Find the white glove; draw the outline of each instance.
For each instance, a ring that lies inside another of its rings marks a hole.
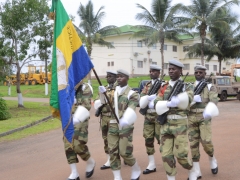
[[[204,111],[203,114],[204,119],[208,119],[211,118],[211,115]]]
[[[119,120],[119,124],[121,127],[128,126],[129,126],[128,121],[123,118],[120,118]]]
[[[147,100],[148,98],[148,102],[149,101],[155,100],[156,98],[156,94],[154,94],[149,96],[148,96]]]
[[[194,95],[193,101],[196,102],[202,102],[201,97],[200,95]]]
[[[99,86],[99,92],[103,94],[105,91],[106,93],[106,88],[103,86]]]
[[[77,118],[73,117],[73,125],[79,124],[80,122]]]
[[[75,96],[74,99],[74,104],[77,104],[77,100]]]
[[[156,99],[154,99],[150,101],[148,105],[149,110],[150,109],[154,109],[154,100]]]
[[[172,100],[167,102],[167,107],[177,107],[180,102],[179,98],[176,96],[174,96],[170,99]]]

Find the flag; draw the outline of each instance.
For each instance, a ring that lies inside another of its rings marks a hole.
[[[75,86],[89,73],[93,66],[87,53],[73,25],[60,0],[52,0],[52,6],[51,10],[49,17],[54,19],[54,32],[52,64],[52,83],[51,89],[50,104],[52,111],[52,116],[61,118],[62,125],[62,129],[65,137],[71,144],[74,131],[74,128],[72,120],[72,108],[74,104]]]

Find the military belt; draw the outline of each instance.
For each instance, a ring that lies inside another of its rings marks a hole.
[[[172,115],[167,115],[167,119],[171,119],[169,120],[174,119],[186,119],[188,117],[186,116],[182,116],[174,114],[170,114]]]
[[[192,109],[189,111],[197,113],[201,113],[204,112],[204,109]]]
[[[154,109],[149,109],[148,108],[147,113],[156,113],[156,110]]]
[[[113,114],[110,112],[103,113],[102,111],[102,115],[105,116],[109,116],[109,117]]]
[[[113,119],[115,120],[110,120],[109,123],[117,123],[117,120]]]

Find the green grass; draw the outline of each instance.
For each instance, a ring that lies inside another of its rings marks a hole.
[[[61,127],[61,123],[60,120],[56,119],[52,119],[46,122],[42,122],[42,123],[26,129],[14,133],[0,138],[0,142],[16,140],[24,138],[30,136],[38,134],[45,132],[47,132],[51,130],[60,128]]]
[[[7,120],[4,120],[0,121],[0,133],[2,133],[19,127],[24,126],[33,122],[41,119],[51,115],[50,109],[48,103],[30,102],[24,102],[24,108],[18,108],[17,106],[17,102],[15,101],[6,101],[9,109],[10,115],[11,113],[11,118]]]
[[[50,97],[51,89],[51,83],[48,88],[49,90],[49,95],[46,96],[45,93],[45,85],[34,85],[36,86],[28,85],[21,85],[20,87],[23,97],[45,98],[49,98]],[[138,77],[130,78],[128,83],[130,87],[138,87],[140,81],[142,80],[146,80],[150,79],[149,76],[140,76]],[[93,97],[95,98],[97,95],[98,91],[98,87],[99,85],[96,79],[93,79],[91,80],[94,93]],[[8,95],[8,86],[5,86],[1,85],[0,88],[0,95],[4,97],[7,97]],[[11,86],[11,97],[17,97],[16,88],[16,86]],[[186,82],[194,82],[194,76],[189,76],[186,78]],[[103,79],[100,79],[103,85],[106,85],[107,83],[105,78],[101,78]],[[168,80],[170,79],[169,76],[165,76],[164,80]]]

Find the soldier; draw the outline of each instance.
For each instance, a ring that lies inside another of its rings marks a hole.
[[[111,110],[104,97],[104,95],[100,93],[100,99],[97,98],[97,99],[94,104],[94,106],[97,111],[97,113],[100,113],[100,122],[102,133],[102,137],[104,141],[104,150],[107,155],[107,162],[102,166],[99,168],[102,170],[110,168],[110,157],[108,147],[107,136],[109,128],[109,121],[112,119],[114,119],[114,115],[112,114]],[[113,102],[113,98],[115,89],[117,85],[116,79],[117,73],[118,72],[110,70],[108,71],[107,72],[107,76],[106,76],[108,84],[109,85],[105,86],[106,90],[107,90],[106,92],[112,104]]]
[[[117,70],[117,81],[119,86],[117,86],[114,95],[114,101],[115,113],[119,120],[119,125],[115,119],[110,120],[109,126],[108,137],[107,136],[110,156],[110,165],[114,176],[114,180],[122,180],[120,171],[121,167],[121,163],[120,156],[124,159],[124,162],[128,165],[132,167],[131,180],[139,180],[140,174],[141,174],[141,170],[136,160],[132,154],[133,148],[132,141],[133,131],[134,127],[133,124],[136,120],[137,116],[136,117],[135,109],[138,104],[139,99],[139,95],[128,86],[129,73],[124,70]],[[106,88],[104,86],[100,86],[98,90],[102,93],[106,92]]]
[[[145,113],[145,117],[143,129],[143,136],[145,139],[146,153],[147,151],[149,163],[147,167],[143,172],[143,174],[148,174],[154,172],[156,172],[156,167],[154,157],[155,150],[154,147],[154,137],[155,137],[159,145],[160,143],[159,137],[160,131],[160,125],[157,121],[157,116],[158,116],[155,110],[156,109],[148,109],[146,115]],[[161,68],[159,66],[155,65],[150,65],[150,77],[152,80],[147,83],[143,89],[140,95],[141,96],[140,103],[140,104],[144,101],[149,101],[153,100],[156,98],[156,94],[149,96],[148,95],[153,85],[159,77]],[[145,108],[146,107],[141,107],[141,105],[140,106],[141,108]],[[144,104],[148,104],[148,102],[147,103]]]
[[[201,142],[205,152],[209,155],[210,166],[213,174],[217,174],[218,172],[217,160],[214,156],[214,149],[211,136],[212,136],[211,127],[211,118],[212,118],[211,114],[206,112],[204,110],[209,102],[213,102],[213,103],[217,104],[218,100],[218,95],[217,90],[215,86],[209,83],[202,91],[201,94],[194,95],[193,101],[196,103],[191,106],[188,120],[189,118],[189,138],[192,156],[193,164],[198,170],[199,172],[198,177],[201,178],[201,174],[199,162],[200,158],[199,143]],[[194,86],[197,86],[200,81],[205,79],[206,71],[206,67],[204,66],[199,65],[194,68],[196,81],[195,80]]]
[[[69,175],[68,180],[80,180],[76,165],[79,161],[78,160],[77,155],[79,155],[83,161],[86,161],[86,178],[89,178],[93,175],[94,171],[95,163],[94,159],[90,156],[90,153],[86,144],[87,144],[88,138],[88,125],[89,115],[90,117],[89,111],[91,108],[91,98],[93,94],[93,92],[92,88],[89,84],[85,83],[84,83],[78,87],[76,91],[76,97],[75,102],[76,100],[76,106],[80,105],[73,116],[74,131],[73,142],[71,145],[64,137],[64,143],[66,156],[69,164],[70,164],[71,172],[70,177]],[[80,120],[76,114],[78,114],[81,116]],[[75,111],[74,109],[73,112]]]
[[[170,80],[168,83],[164,83],[160,89],[157,97],[154,102],[156,106],[155,108],[157,113],[165,120],[165,123],[162,123],[160,131],[160,150],[162,157],[164,168],[167,174],[168,180],[174,180],[177,173],[176,166],[175,156],[182,167],[189,170],[189,180],[197,180],[197,172],[193,167],[191,159],[188,158],[188,141],[187,126],[188,120],[187,116],[189,105],[192,100],[193,96],[193,86],[189,83],[184,83],[183,89],[180,89],[181,93],[176,96],[174,96],[169,100],[167,100],[168,96],[171,92],[173,88],[175,83],[179,80],[182,73],[182,69],[184,66],[182,63],[176,60],[169,60],[169,66],[168,73],[169,71]],[[150,102],[148,107],[153,108],[154,106],[152,102]]]

